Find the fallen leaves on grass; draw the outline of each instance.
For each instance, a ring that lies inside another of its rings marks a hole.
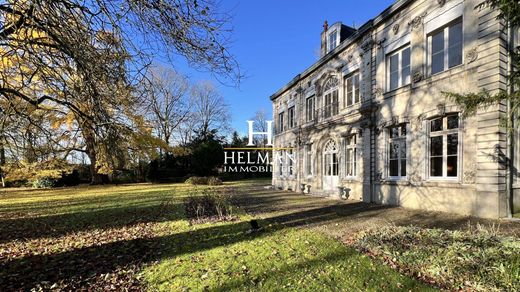
[[[153,240],[155,227],[153,223],[142,223],[137,225],[114,229],[79,232],[63,236],[59,238],[45,238],[11,242],[0,246],[0,290],[12,290],[33,288],[47,290],[51,289],[68,290],[79,290],[83,289],[100,290],[119,290],[123,288],[127,290],[141,290],[137,275],[140,265],[150,258],[158,243]]]
[[[353,244],[361,251],[374,258],[381,258],[386,264],[404,274],[416,277],[424,282],[448,289],[461,290],[467,289],[479,291],[520,291],[520,241],[516,238],[498,236],[494,233],[479,229],[468,231],[452,231],[440,229],[424,229],[411,226],[406,227],[386,226],[362,232]]]

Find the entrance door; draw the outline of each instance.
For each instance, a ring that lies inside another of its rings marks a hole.
[[[330,140],[325,146],[323,154],[323,190],[335,191],[337,187],[339,179],[338,151],[338,148],[334,140]]]

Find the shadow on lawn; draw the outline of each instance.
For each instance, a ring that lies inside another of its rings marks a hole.
[[[102,228],[112,228],[125,226],[139,223],[160,222],[180,219],[185,217],[182,211],[181,202],[167,203],[165,201],[162,203],[144,207],[128,206],[116,208],[103,209],[87,212],[81,212],[38,217],[22,218],[0,220],[0,244],[6,242],[13,240],[19,240],[46,237],[58,237],[73,232],[84,231]]]
[[[153,261],[166,257],[172,257],[188,253],[206,250],[225,245],[236,243],[256,237],[264,237],[272,232],[289,226],[293,227],[332,220],[338,216],[334,209],[328,206],[269,218],[260,223],[265,226],[269,223],[278,223],[268,228],[263,232],[251,235],[246,233],[249,228],[248,222],[242,222],[209,227],[197,230],[150,238],[140,238],[132,240],[116,242],[48,255],[35,255],[0,263],[0,290],[21,289],[26,289],[34,287],[43,281],[55,282],[84,281],[87,277],[111,272],[119,268],[133,265],[137,265]],[[362,203],[350,203],[351,212],[344,212],[342,216],[346,216],[374,210],[388,208],[387,206],[369,205]],[[100,215],[93,213],[92,217]]]

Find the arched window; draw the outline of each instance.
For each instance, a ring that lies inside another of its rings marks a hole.
[[[327,176],[338,176],[338,148],[336,142],[333,140],[329,140],[325,145],[323,154],[324,156],[324,175]]]
[[[325,153],[332,153],[337,152],[337,148],[336,143],[334,140],[329,140],[326,144],[324,148],[325,149]]]
[[[330,77],[325,84],[324,88],[324,92],[331,91],[329,90],[337,89],[339,82],[337,78],[333,77]]]
[[[337,114],[338,114],[339,110],[338,93],[338,88],[339,82],[337,78],[332,77],[327,80],[324,86],[324,108],[323,110],[325,119]]]

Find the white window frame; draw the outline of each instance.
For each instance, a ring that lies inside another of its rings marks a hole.
[[[345,107],[350,107],[355,105],[361,102],[361,90],[360,92],[361,84],[361,77],[359,73],[359,70],[348,75],[344,78],[344,84],[345,88],[344,92],[345,100]],[[357,87],[357,89],[354,80],[356,76],[358,80]],[[349,89],[348,83],[350,79],[352,83],[351,89],[350,87]],[[349,105],[349,93],[353,94],[352,95],[351,98],[351,102]],[[356,91],[357,93],[357,103],[356,100]]]
[[[386,68],[387,83],[386,81],[387,87],[387,92],[393,91],[405,86],[411,84],[411,72],[412,64],[411,59],[411,47],[409,43],[400,48],[393,51],[386,55],[386,64],[387,70]],[[398,77],[398,84],[396,88],[391,88],[391,83],[390,72],[391,68],[390,63],[391,57],[398,55],[398,71],[397,69]],[[402,60],[403,62],[402,55],[406,49],[410,49],[410,60],[409,64],[410,72],[408,76],[408,80],[403,81],[403,73]]]
[[[327,35],[327,53],[330,52],[336,48],[338,44],[337,42],[338,38],[338,31],[339,30],[335,29]]]
[[[460,114],[454,113],[449,113],[442,116],[433,117],[426,121],[427,133],[426,137],[427,141],[426,146],[426,171],[427,179],[431,181],[459,182],[461,179],[462,167],[463,141],[462,120]],[[443,136],[443,145],[442,156],[443,160],[442,165],[442,176],[431,176],[431,138]],[[457,148],[457,176],[447,176],[447,146],[448,148],[447,137],[449,134],[457,134],[457,139],[458,143]],[[454,129],[447,129],[447,117],[457,115],[458,119],[458,128]],[[431,132],[431,122],[439,118],[442,118],[443,127],[442,131]]]
[[[279,157],[277,157],[278,161],[278,175],[281,179],[284,175],[283,168],[283,164],[284,154],[283,150],[280,150],[279,153]]]
[[[306,98],[306,121],[309,122],[314,120],[315,118],[315,99],[315,95],[312,95]],[[312,104],[311,108],[309,108],[309,102],[313,103]]]
[[[284,127],[284,111],[281,111],[278,115],[278,129],[279,133],[283,132],[285,130]]]
[[[357,155],[358,152],[357,149],[358,140],[357,133],[345,138],[345,173],[344,177],[348,179],[353,179],[357,177],[358,162]],[[352,173],[348,174],[349,164],[352,170]],[[349,150],[351,150],[351,154],[349,158]]]
[[[387,147],[386,151],[386,168],[385,172],[386,174],[386,178],[393,181],[406,180],[408,179],[410,155],[410,144],[409,139],[410,135],[409,128],[409,123],[403,123],[398,125],[397,125],[386,128],[386,143]],[[406,149],[406,163],[405,161],[406,172],[405,177],[401,175],[402,164],[401,151],[398,152],[398,176],[390,176],[390,150],[391,152],[390,146],[393,141],[400,142],[404,142]],[[396,128],[394,127],[399,127],[399,131],[400,135],[398,138],[391,138],[390,132],[392,128]],[[406,131],[406,135],[402,136],[402,127],[404,127]]]
[[[288,129],[290,129],[296,126],[295,106],[292,106],[287,109],[288,114]]]
[[[287,171],[289,177],[294,177],[295,171],[294,172],[295,164],[294,166],[296,159],[296,155],[293,149],[292,148],[287,151],[288,152],[286,158],[288,162]]]
[[[314,172],[313,166],[312,151],[312,144],[307,144],[305,147],[305,173],[307,177],[312,177]]]
[[[465,38],[463,16],[457,18],[443,26],[427,34],[427,45],[428,49],[427,52],[427,56],[428,72],[430,76],[434,76],[448,71],[455,68],[462,66],[465,62],[464,45]],[[460,22],[462,29],[462,52],[461,56],[462,58],[461,63],[450,68],[449,65],[449,31],[452,26],[459,24]],[[432,74],[432,60],[433,56],[432,51],[432,40],[433,36],[441,32],[442,30],[444,33],[444,69],[441,71]]]
[[[328,84],[334,80],[337,83],[327,89],[326,90],[323,94],[323,115],[324,119],[328,119],[333,117],[339,113],[339,82],[336,77],[331,77],[325,84],[325,88],[330,85]],[[327,104],[327,96],[329,96],[330,94],[330,104]],[[334,101],[334,91],[336,93],[336,97],[337,99],[335,103]],[[330,111],[330,115],[326,115],[328,106]]]

